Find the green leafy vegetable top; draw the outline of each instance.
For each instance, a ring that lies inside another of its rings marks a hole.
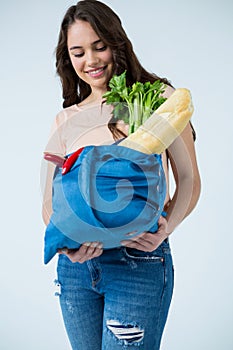
[[[106,92],[103,96],[106,100],[107,104],[112,104],[114,107],[113,111],[113,115],[115,120],[122,120],[129,125],[129,134],[135,132],[139,126],[145,122],[151,115],[166,99],[162,95],[165,90],[165,84],[158,80],[153,83],[148,82],[144,83],[138,82],[135,83],[131,86],[126,87],[126,71],[118,76],[114,75],[110,81],[109,86],[111,90]]]

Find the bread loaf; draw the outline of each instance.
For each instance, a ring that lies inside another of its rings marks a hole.
[[[171,145],[174,140],[180,135],[188,123],[193,113],[194,108],[193,107],[191,95],[189,90],[185,88],[177,88],[172,94],[135,132],[131,134],[118,144],[118,146],[122,146],[134,149],[147,154],[160,154]]]

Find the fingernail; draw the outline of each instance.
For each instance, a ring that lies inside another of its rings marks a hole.
[[[82,244],[86,246],[88,247],[91,246],[91,242],[86,242]]]
[[[102,249],[103,248],[103,244],[102,243],[98,243],[97,247],[98,249]]]
[[[96,248],[97,247],[99,243],[97,242],[92,242],[90,246],[93,248]]]
[[[68,249],[66,248],[64,248],[60,250],[62,254],[63,253],[67,253],[68,251]]]
[[[135,231],[130,232],[125,235],[127,236],[131,236],[136,234],[137,233],[136,229]]]

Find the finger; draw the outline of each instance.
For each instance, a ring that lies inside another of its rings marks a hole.
[[[95,254],[96,250],[98,252],[100,245],[100,243],[98,242],[93,242],[89,245],[88,245],[86,250],[85,253],[82,258],[89,259],[87,258],[92,258]]]
[[[167,221],[165,217],[161,216],[160,217],[158,221],[159,226],[164,225],[168,224],[167,223]]]
[[[92,260],[91,259],[99,257],[103,252],[103,249],[96,248],[91,255],[87,255],[80,259],[79,260],[78,262],[81,263],[83,263],[88,260]]]
[[[74,263],[79,261],[85,254],[88,248],[89,247],[85,246],[81,245],[79,249],[61,249],[60,252],[65,255],[70,259],[70,261]]]
[[[58,254],[62,254],[67,255],[68,251],[68,249],[66,248],[61,248],[63,249],[59,249],[57,250]]]
[[[134,241],[138,241],[139,239],[144,237],[147,232],[143,232],[133,237],[129,238],[128,238],[124,241],[130,241],[128,240],[132,241],[130,240]],[[135,232],[134,230],[133,233],[130,233],[126,234],[126,237],[131,236],[131,234],[134,234]]]
[[[143,232],[143,233],[137,236],[133,237],[129,240],[123,240],[123,242],[136,242],[142,245],[149,244],[147,245],[153,244],[153,242],[154,234],[152,234],[148,232]]]
[[[131,236],[137,233],[136,229],[135,231],[130,232],[125,235],[127,236]]]
[[[83,244],[82,245],[78,251],[74,252],[68,253],[68,256],[72,262],[77,262],[82,263],[93,258],[98,256],[102,254],[102,246],[99,242],[95,242],[89,243],[91,242],[87,242]]]
[[[160,236],[156,233],[145,232],[139,236],[141,237],[135,238],[133,238],[129,240],[125,240],[121,242],[122,245],[130,248],[134,248],[140,250],[150,252],[157,248],[160,242]]]
[[[132,248],[143,251],[149,251],[152,249],[149,246],[145,245],[142,244],[134,241],[124,241],[126,242],[122,242],[122,245],[128,248]]]
[[[134,240],[126,240],[121,242],[122,245],[128,247],[137,249],[142,250],[148,251],[152,249],[153,249],[153,242],[141,239],[136,241]]]

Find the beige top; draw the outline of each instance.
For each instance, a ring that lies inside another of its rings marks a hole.
[[[111,144],[115,142],[113,136],[108,127],[108,123],[112,116],[112,106],[107,104],[102,101],[97,105],[88,105],[81,107],[77,105],[73,105],[64,109],[60,112],[59,112],[54,121],[51,130],[49,140],[45,149],[46,152],[62,156],[67,155],[82,147],[89,145],[100,145]]]

